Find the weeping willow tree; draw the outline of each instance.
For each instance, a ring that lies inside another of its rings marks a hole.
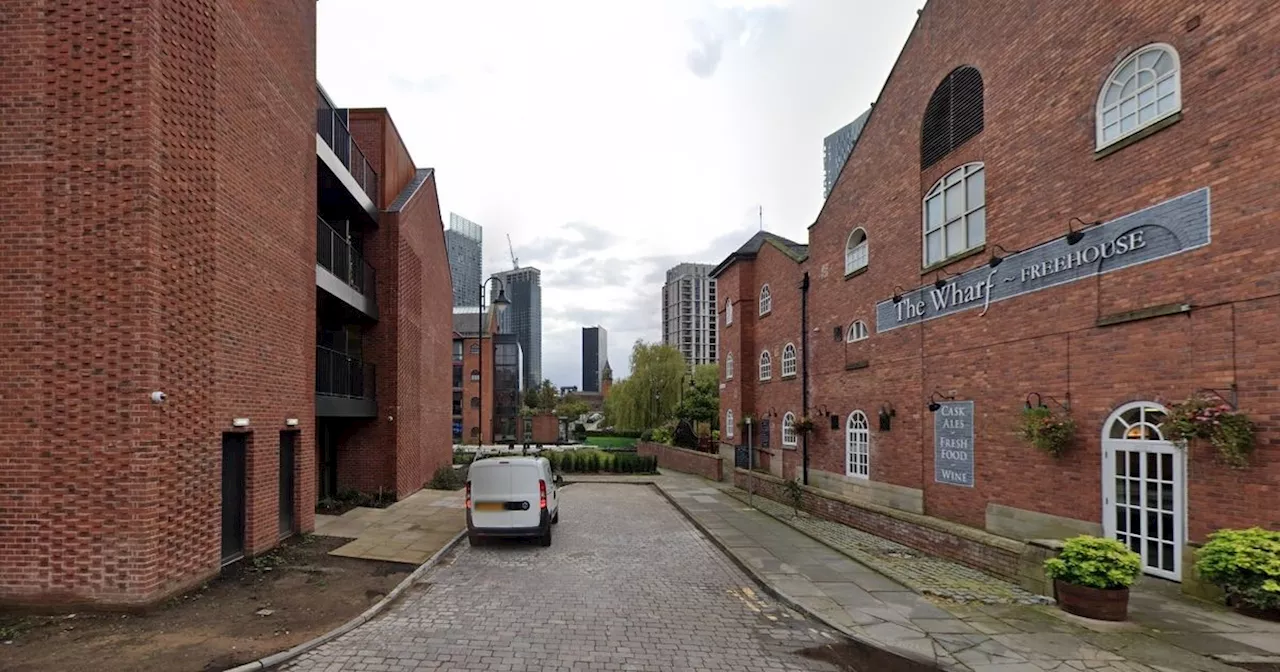
[[[687,385],[687,365],[681,353],[671,346],[637,340],[630,356],[631,373],[629,377],[613,384],[605,406],[606,420],[618,429],[641,430],[656,427],[673,418],[682,393],[681,385]]]

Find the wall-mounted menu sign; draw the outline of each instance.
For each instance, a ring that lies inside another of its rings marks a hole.
[[[947,401],[940,403],[940,407],[934,412],[935,426],[934,434],[935,450],[935,481],[940,483],[974,488],[974,401]]]
[[[1210,192],[1206,187],[1085,230],[1082,239],[1074,245],[1069,245],[1064,236],[1025,251],[1008,255],[996,268],[985,264],[955,277],[946,278],[945,287],[937,288],[931,284],[902,294],[899,301],[883,300],[876,306],[876,331],[880,332],[971,309],[981,309],[984,314],[995,302],[1181,253],[1207,245],[1210,241]]]

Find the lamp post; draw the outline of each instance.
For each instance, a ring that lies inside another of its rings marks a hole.
[[[498,293],[492,304],[496,314],[494,318],[500,319],[511,302],[505,297],[505,288],[500,278],[493,276],[480,285],[478,295],[481,312],[478,316],[480,350],[479,357],[479,388],[478,395],[479,401],[477,423],[480,430],[477,437],[477,456],[481,451],[483,440],[483,414],[484,398],[483,385],[484,371],[483,356],[485,347],[484,342],[484,291],[490,282],[497,283]],[[495,335],[500,329],[500,324],[492,330]],[[495,346],[495,361],[496,359],[496,344]]]

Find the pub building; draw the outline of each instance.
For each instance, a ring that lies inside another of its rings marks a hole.
[[[717,267],[724,450],[746,465],[838,495],[831,506],[846,522],[885,534],[897,524],[928,530],[903,537],[911,544],[957,557],[956,543],[1003,549],[1085,533],[1121,539],[1141,554],[1145,572],[1194,591],[1192,552],[1215,529],[1280,526],[1280,160],[1280,115],[1263,113],[1280,105],[1273,55],[1280,49],[1280,14],[1250,3],[1136,2],[1043,3],[1033,14],[1016,2],[931,1],[922,12],[804,243],[761,231]],[[1178,442],[1164,420],[1176,403],[1207,398],[1255,422],[1253,450],[1234,464],[1206,441]],[[1058,454],[1038,449],[1021,434],[1030,409],[1076,426]]]

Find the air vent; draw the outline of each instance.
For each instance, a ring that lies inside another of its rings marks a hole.
[[[941,83],[933,94],[927,106],[922,125],[921,148],[921,166],[922,170],[934,164],[984,130],[984,97],[982,76],[978,70],[970,66],[963,66],[951,72]]]

